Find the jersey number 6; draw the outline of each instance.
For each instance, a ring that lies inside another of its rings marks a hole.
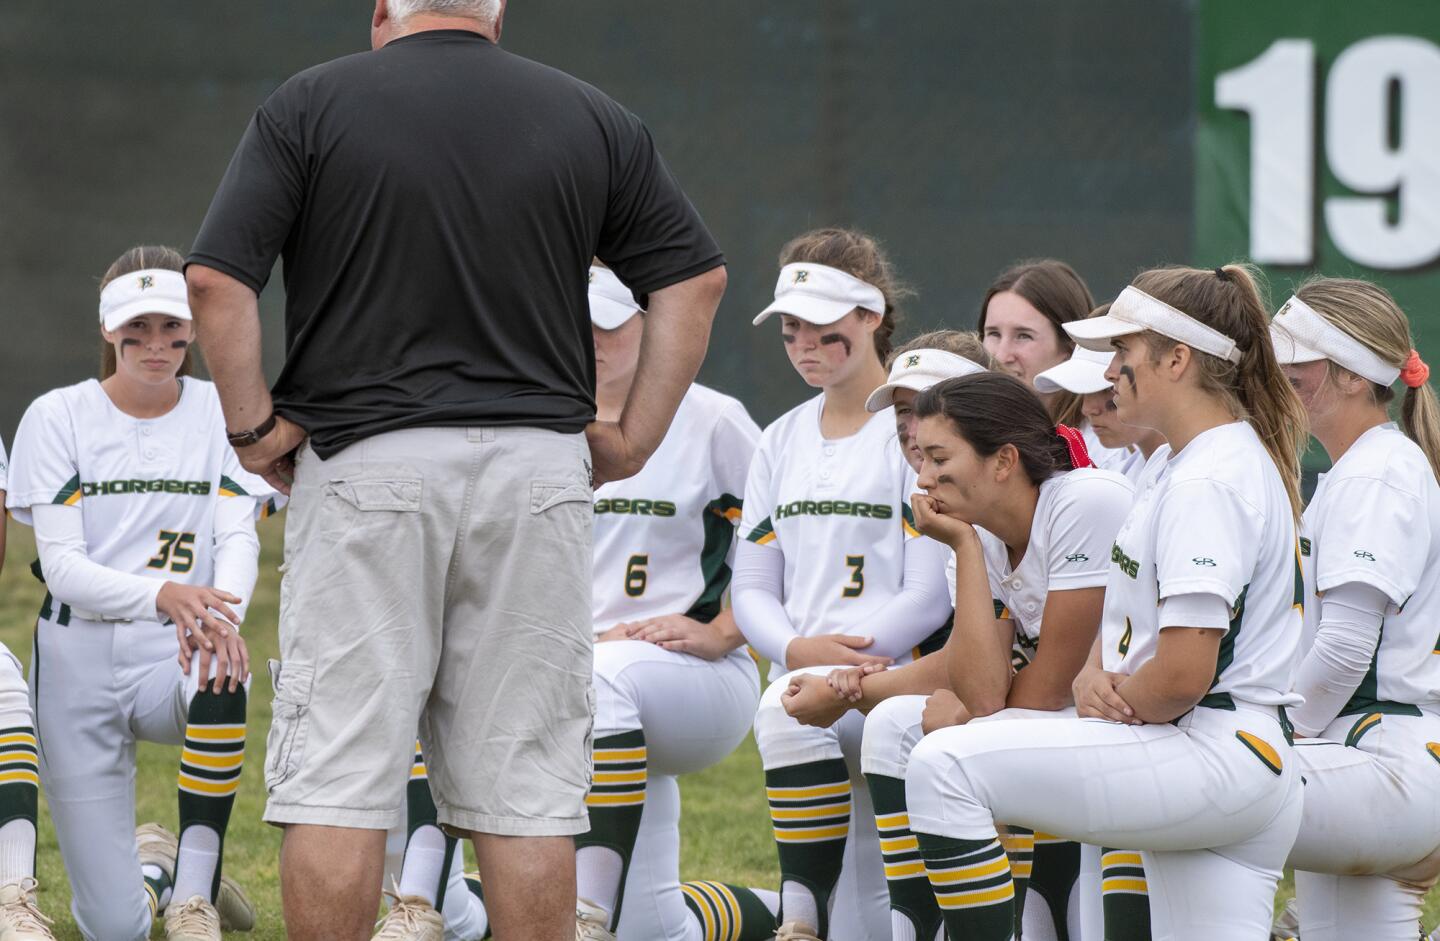
[[[160,546],[155,556],[146,563],[148,567],[158,569],[168,568],[173,572],[182,574],[190,572],[194,562],[193,546],[196,534],[161,530],[158,537]]]
[[[639,597],[643,595],[646,589],[648,581],[648,574],[646,570],[648,563],[648,554],[636,554],[631,556],[626,566],[624,586],[626,595],[630,597]]]

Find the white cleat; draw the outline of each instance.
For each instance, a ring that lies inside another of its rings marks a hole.
[[[31,877],[26,877],[18,881],[0,886],[0,941],[56,941],[48,926],[53,922],[40,911],[36,904],[35,895],[38,889],[38,881]]]
[[[377,925],[376,933],[372,937],[372,941],[442,941],[444,934],[444,922],[442,917],[427,900],[417,896],[400,896],[398,886],[392,882],[392,890],[386,890],[384,894],[390,901],[389,911]]]
[[[138,825],[135,832],[137,851],[141,865],[156,865],[173,883],[179,844],[178,838],[164,826],[155,822]],[[256,910],[239,884],[228,876],[222,874],[218,898],[214,906],[219,914],[222,930],[227,931],[249,932],[253,929],[256,919]]]
[[[585,899],[581,898],[576,901],[576,941],[616,941],[616,936],[608,929],[609,915],[605,910]]]
[[[182,903],[172,900],[165,910],[164,922],[166,941],[221,941],[221,930],[219,913],[212,904],[200,896],[192,896]]]

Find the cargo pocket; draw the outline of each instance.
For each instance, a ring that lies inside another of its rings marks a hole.
[[[530,500],[530,511],[532,515],[539,515],[558,505],[575,502],[589,504],[593,501],[593,492],[590,487],[582,483],[573,481],[542,481],[538,480],[531,483]]]
[[[299,768],[306,742],[309,717],[309,704],[313,687],[314,668],[312,664],[293,660],[282,664],[273,660],[269,663],[274,693],[272,704],[272,720],[266,745],[265,780],[267,790],[271,792],[295,775]]]

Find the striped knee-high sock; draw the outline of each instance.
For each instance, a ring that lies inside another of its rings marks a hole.
[[[905,782],[901,779],[879,774],[867,774],[866,778],[873,803],[891,906],[892,932],[897,938],[903,938],[908,924],[909,936],[924,941],[932,941],[942,923],[942,917],[929,883],[917,840],[909,828],[908,810],[905,799]],[[907,924],[896,924],[902,920]]]
[[[1049,834],[1037,832],[1034,836],[1034,861],[1029,890],[1040,897],[1047,905],[1059,941],[1078,941],[1070,938],[1068,921],[1069,901],[1080,872],[1080,844]]]
[[[709,881],[682,883],[681,888],[686,906],[702,928],[702,941],[768,941],[773,938],[778,927],[775,913],[752,889]]]
[[[929,881],[942,914],[948,937],[965,941],[1010,941],[1017,936],[1014,887],[1008,860],[998,838],[987,840],[960,840],[921,833],[917,834]]]
[[[586,799],[591,829],[575,839],[578,895],[610,912],[609,930],[614,931],[618,925],[625,882],[638,834],[645,803],[648,772],[645,738],[642,730],[633,730],[595,738],[593,746],[594,770],[591,789]]]
[[[828,933],[828,911],[832,892],[840,877],[845,843],[849,834],[852,798],[848,769],[842,759],[830,759],[765,771],[767,795],[778,852],[782,883],[780,922],[816,920],[812,926],[823,939]]]
[[[999,839],[1006,852],[1011,867],[1012,877],[1015,887],[1015,934],[1020,935],[1027,894],[1033,875],[1037,839],[1034,831],[1027,828],[1006,825]]]
[[[445,834],[438,824],[438,812],[428,782],[428,771],[420,744],[417,740],[407,790],[407,838],[399,882],[401,895],[417,896],[427,899],[438,912],[443,909],[451,864],[455,853],[460,851],[458,839]]]
[[[32,724],[26,724],[0,729],[0,884],[18,881],[34,874],[39,782],[37,742]]]
[[[219,890],[224,838],[244,764],[247,697],[243,685],[232,691],[223,688],[218,694],[205,687],[196,693],[190,704],[178,778],[180,844],[174,877],[176,896],[183,900],[197,894],[214,903]]]
[[[1141,855],[1138,851],[1128,851],[1103,848],[1101,860],[1101,880],[1105,941],[1150,941],[1151,931],[1147,883]]]

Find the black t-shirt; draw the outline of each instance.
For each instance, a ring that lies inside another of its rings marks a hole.
[[[369,435],[409,426],[522,424],[575,433],[594,417],[594,363],[587,297],[587,268],[597,255],[639,296],[724,264],[719,249],[666,167],[639,119],[592,87],[556,70],[514,55],[469,31],[426,31],[307,70],[287,81],[257,111],[228,167],[187,261],[217,268],[260,292],[279,254],[284,260],[287,359],[272,392],[277,411],[304,427],[322,458]]]

